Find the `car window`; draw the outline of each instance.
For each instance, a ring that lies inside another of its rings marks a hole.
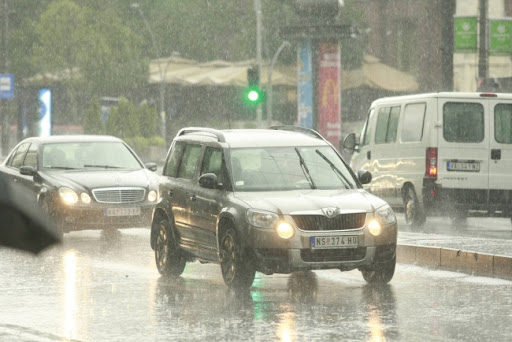
[[[411,104],[406,104],[404,111],[403,125],[401,131],[401,142],[414,142],[422,140],[424,123],[426,108],[426,103],[415,103]]]
[[[202,149],[200,145],[187,145],[184,150],[180,165],[178,171],[177,176],[178,178],[191,179],[194,177],[198,161],[200,157],[201,153],[201,149]]]
[[[220,149],[208,147],[207,146],[204,156],[201,169],[201,175],[207,173],[214,173],[217,177],[219,183],[222,183],[222,152]]]
[[[38,145],[34,144],[31,144],[26,154],[23,164],[25,166],[30,166],[36,169],[37,169],[37,161],[38,153],[37,155]]]
[[[476,143],[484,141],[484,108],[482,104],[478,103],[448,102],[443,105],[443,136],[446,141],[451,142],[457,142]]]
[[[494,135],[497,142],[501,143],[512,144],[512,104],[499,104],[495,106],[494,113],[494,128],[495,132]]]
[[[20,145],[16,151],[13,155],[11,161],[10,159],[8,165],[12,166],[13,168],[17,168],[19,169],[22,165],[26,153],[30,145],[30,143],[25,143],[21,145]]]
[[[379,110],[377,120],[377,124],[375,136],[375,144],[384,143],[388,143],[395,142],[396,140],[397,131],[400,112],[400,106],[396,106],[394,107],[384,107]]]
[[[176,142],[174,146],[171,151],[170,156],[169,156],[166,164],[163,173],[164,176],[173,177],[175,177],[179,166],[180,159],[184,150],[185,146],[185,144],[181,142]]]
[[[275,147],[235,149],[231,150],[231,159],[233,174],[233,182],[236,191],[272,191],[306,189],[316,188],[321,189],[335,189],[356,187],[356,183],[347,167],[332,148],[328,146],[319,146],[315,147]]]

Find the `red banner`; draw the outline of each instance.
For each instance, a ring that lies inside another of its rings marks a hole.
[[[339,142],[341,138],[341,102],[340,79],[341,66],[340,63],[340,47],[338,43],[322,43],[320,46],[319,57],[318,78],[318,130],[323,136],[337,148],[339,148]]]

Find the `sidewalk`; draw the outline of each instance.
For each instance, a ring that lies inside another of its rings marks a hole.
[[[433,234],[428,234],[404,232],[398,232],[397,263],[406,263],[467,273],[477,275],[509,279],[512,279],[512,240],[483,238],[478,238]]]

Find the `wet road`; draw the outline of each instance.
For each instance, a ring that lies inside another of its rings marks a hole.
[[[39,257],[0,248],[0,341],[303,341],[484,341],[504,341],[512,339],[512,282],[498,279],[475,277],[457,273],[430,270],[414,266],[399,264],[394,278],[389,286],[373,287],[366,285],[358,270],[342,273],[334,270],[286,275],[265,276],[258,274],[251,290],[240,295],[227,290],[222,280],[219,267],[215,265],[189,264],[181,278],[173,280],[160,277],[154,264],[153,253],[149,246],[149,231],[143,229],[123,230],[113,240],[98,232],[87,231],[66,234],[62,245],[43,252]]]

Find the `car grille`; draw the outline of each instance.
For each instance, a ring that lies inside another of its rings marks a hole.
[[[359,247],[357,248],[350,248],[328,249],[315,250],[309,249],[301,249],[301,257],[303,261],[308,262],[317,262],[340,261],[358,261],[363,259],[366,255],[367,247]]]
[[[341,214],[331,218],[321,215],[292,215],[292,217],[299,229],[306,231],[321,231],[346,230],[360,228],[364,226],[366,219],[366,213],[357,213],[353,214]]]
[[[143,201],[145,197],[145,188],[128,188],[124,187],[122,188],[108,188],[96,189],[92,191],[94,197],[97,202],[102,203],[131,203]]]

